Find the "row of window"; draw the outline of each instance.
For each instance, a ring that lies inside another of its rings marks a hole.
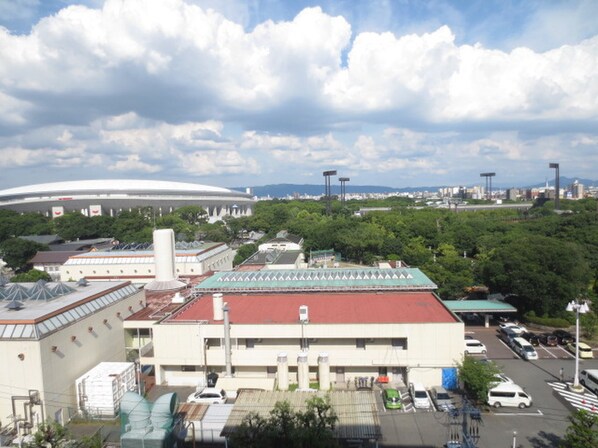
[[[391,338],[391,346],[398,350],[407,350],[408,346],[407,338]],[[355,349],[366,349],[367,344],[373,344],[376,339],[357,338],[355,341]],[[256,344],[264,343],[262,339],[252,338],[245,338],[245,345],[246,349],[251,349],[255,348]],[[299,346],[304,349],[309,348],[310,344],[317,344],[320,340],[313,338],[303,338],[300,342]],[[221,339],[210,339],[208,345],[210,347],[220,347],[224,344]],[[327,340],[323,340],[320,342],[324,342]]]

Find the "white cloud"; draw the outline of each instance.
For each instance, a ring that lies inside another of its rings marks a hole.
[[[128,155],[124,160],[119,160],[113,164],[107,167],[110,171],[129,171],[141,173],[155,173],[160,171],[161,167],[157,165],[152,165],[141,161],[138,154]]]

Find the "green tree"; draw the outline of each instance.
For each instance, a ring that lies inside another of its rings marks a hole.
[[[465,389],[476,401],[481,403],[487,401],[487,395],[489,390],[496,381],[495,376],[500,371],[494,362],[485,362],[469,356],[465,356],[462,362],[458,364],[458,371],[460,380],[463,384]]]
[[[36,282],[39,280],[44,280],[49,282],[52,281],[51,276],[47,272],[36,269],[32,269],[28,271],[18,274],[11,277],[10,281],[14,283],[19,283]]]
[[[0,243],[0,256],[8,266],[17,272],[23,271],[27,268],[30,259],[39,251],[48,250],[48,246],[31,241],[19,238],[11,238]]]
[[[480,266],[481,280],[493,290],[507,294],[513,294],[518,297],[517,308],[523,312],[532,310],[538,315],[562,313],[568,301],[587,291],[591,278],[591,272],[582,250],[577,244],[543,236],[529,235],[523,238],[511,238],[496,249]]]
[[[198,226],[207,222],[207,213],[202,207],[193,205],[189,205],[178,208],[172,213],[180,217],[184,221],[190,225]]]
[[[585,448],[598,446],[598,416],[585,410],[578,410],[569,417],[571,424],[567,429],[564,437],[561,443],[561,448]]]
[[[338,443],[334,437],[333,430],[338,419],[330,403],[328,398],[315,397],[307,401],[307,407],[305,411],[295,411],[287,401],[277,402],[267,418],[255,413],[250,413],[244,419],[230,439],[232,446],[247,448],[276,448],[280,447],[299,448],[327,448],[337,447]]]
[[[34,440],[25,446],[28,448],[56,448],[64,445],[69,438],[70,437],[69,432],[64,426],[57,422],[53,421],[46,423],[42,423],[38,425],[37,430],[33,435]]]
[[[249,257],[253,254],[258,250],[258,245],[251,243],[253,244],[248,244],[240,246],[237,250],[235,257],[233,261],[233,266],[237,266],[245,261]]]

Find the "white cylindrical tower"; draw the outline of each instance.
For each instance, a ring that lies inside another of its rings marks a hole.
[[[151,290],[168,290],[181,289],[185,287],[185,283],[178,281],[175,275],[176,270],[175,265],[175,246],[174,231],[171,229],[158,229],[153,232],[154,255],[155,267],[155,279],[146,285],[144,289]]]
[[[287,391],[289,388],[289,379],[288,358],[287,353],[283,352],[278,354],[277,361],[278,386],[278,389],[282,391]]]
[[[214,321],[221,321],[224,319],[223,306],[223,294],[221,293],[214,293],[212,297],[213,299],[213,317]]]
[[[175,244],[174,231],[171,229],[158,229],[153,232],[154,253],[156,268],[156,280],[167,282],[175,279]]]
[[[329,358],[328,353],[320,353],[318,359],[318,368],[319,384],[320,390],[325,390],[325,391],[330,389],[330,371]]]
[[[297,359],[298,373],[298,390],[309,390],[309,371],[308,356],[307,352],[300,352]]]

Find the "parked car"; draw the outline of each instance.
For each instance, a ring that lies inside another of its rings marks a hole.
[[[553,330],[553,335],[557,337],[558,344],[562,345],[566,345],[570,342],[572,342],[575,340],[571,333],[567,331],[563,330],[555,330],[554,332]]]
[[[401,396],[400,392],[396,389],[392,388],[384,389],[383,395],[383,399],[386,409],[399,409],[402,407]]]
[[[499,335],[502,340],[510,347],[512,347],[512,343],[513,339],[517,337],[519,335],[510,329],[512,328],[502,328]]]
[[[518,323],[511,322],[508,322],[504,323],[500,323],[499,325],[500,329],[508,328],[511,329],[519,334],[521,334],[527,331],[525,327]]]
[[[491,383],[491,385],[495,386],[502,383],[513,384],[514,384],[514,381],[505,375],[501,373],[496,373],[494,376],[496,380]]]
[[[520,336],[535,347],[536,347],[541,344],[540,343],[540,339],[536,333],[532,333],[531,331],[527,331]]]
[[[540,344],[541,343],[546,346],[557,346],[558,344],[558,338],[554,335],[551,333],[543,333],[539,335]]]
[[[534,348],[528,341],[521,337],[513,338],[513,348],[515,352],[525,360],[538,360],[538,355]]]
[[[422,384],[418,383],[410,383],[409,389],[413,404],[415,408],[420,408],[427,409],[431,407],[431,404],[426,390]]]
[[[187,397],[187,403],[212,404],[225,404],[227,397],[225,391],[221,389],[211,387],[207,387],[202,390],[198,392],[193,393]]]
[[[498,408],[502,406],[509,406],[523,408],[528,407],[532,405],[532,397],[524,391],[520,386],[513,384],[509,384],[503,383],[489,390],[487,399],[487,403],[491,406]]]
[[[487,350],[485,345],[481,342],[479,340],[473,339],[466,339],[465,341],[465,345],[464,352],[466,355],[469,354],[486,354]]]
[[[445,388],[441,386],[436,386],[438,387],[434,387],[430,390],[430,394],[433,402],[437,409],[437,410],[447,412],[455,408],[453,400]]]
[[[583,369],[580,374],[580,383],[584,386],[592,391],[598,395],[598,369],[587,369],[589,370]]]
[[[579,344],[579,358],[586,359],[590,359],[594,358],[592,349],[588,344],[581,342]],[[576,343],[574,342],[569,342],[566,347],[571,353],[575,354],[576,348]]]

